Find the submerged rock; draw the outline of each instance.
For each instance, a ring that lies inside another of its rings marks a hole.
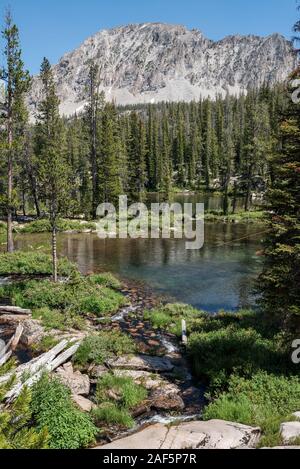
[[[162,424],[155,424],[138,433],[97,448],[96,449],[175,449],[234,449],[255,448],[259,441],[261,433],[260,429],[247,426],[241,424],[216,420],[205,422],[201,421],[187,422],[169,427]]]

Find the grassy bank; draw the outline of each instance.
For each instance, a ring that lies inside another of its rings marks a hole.
[[[241,311],[237,313],[221,312],[215,315],[195,310],[189,306],[177,304],[178,305],[168,305],[146,312],[145,317],[154,327],[181,335],[181,320],[186,318],[188,338],[187,354],[195,375],[201,383],[206,383],[208,404],[204,414],[204,419],[221,419],[261,427],[263,434],[260,446],[274,446],[282,444],[279,428],[281,423],[293,420],[291,414],[300,410],[300,387],[299,368],[291,362],[291,337],[269,324],[259,312],[251,311]]]

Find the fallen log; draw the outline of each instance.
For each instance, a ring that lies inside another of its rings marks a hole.
[[[11,357],[12,355],[12,351],[7,352],[4,356],[1,357],[3,358],[0,358],[0,367],[4,365]]]
[[[21,315],[32,315],[32,314],[31,310],[18,307],[14,306],[5,306],[1,305],[0,308],[0,314],[8,314],[6,313]]]
[[[3,324],[14,325],[21,322],[29,319],[29,316],[27,315],[15,314],[2,313],[1,315],[0,313],[0,324]]]
[[[58,355],[72,342],[65,339],[49,351],[41,355],[40,357],[36,358],[25,364],[21,365],[15,370],[1,377],[0,378],[0,385],[1,385],[7,382],[14,376],[15,376],[17,380],[21,379],[24,374],[28,374],[33,375],[39,371],[39,369],[45,367],[48,363],[53,361],[56,357]]]
[[[41,378],[44,372],[51,372],[56,370],[59,366],[63,364],[67,361],[75,354],[79,347],[81,342],[78,342],[62,353],[55,359],[49,363],[48,363],[41,369],[27,380],[24,383],[20,382],[17,384],[6,394],[5,399],[7,403],[10,403],[19,396],[22,391],[24,387],[30,388]]]

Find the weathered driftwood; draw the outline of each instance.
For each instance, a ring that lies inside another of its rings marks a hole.
[[[9,360],[12,355],[12,352],[16,349],[22,335],[24,329],[22,325],[20,324],[19,324],[13,336],[9,341],[0,351],[0,366],[2,366]]]
[[[1,359],[0,357],[0,367],[4,365],[11,357],[12,356],[12,352],[10,349],[10,351],[3,355]]]
[[[187,345],[188,341],[187,334],[187,327],[186,322],[183,318],[182,323],[182,343],[185,345]]]
[[[18,397],[22,391],[24,387],[30,388],[32,386],[37,382],[38,382],[44,372],[51,372],[57,369],[61,365],[67,361],[75,354],[79,347],[81,342],[77,342],[50,362],[46,364],[36,373],[23,383],[21,382],[17,383],[5,396],[5,400],[9,403]]]
[[[65,339],[58,344],[54,348],[38,357],[25,364],[21,365],[15,370],[1,377],[0,378],[0,385],[5,383],[9,381],[14,375],[18,381],[25,374],[33,375],[38,372],[41,368],[45,367],[47,364],[52,362],[61,352],[65,350],[70,343],[71,342]]]
[[[23,321],[28,320],[29,316],[28,315],[14,314],[7,314],[3,313],[1,314],[0,315],[0,324],[9,324],[14,325]]]
[[[32,314],[31,310],[18,307],[14,306],[5,306],[1,305],[0,308],[0,315],[10,313],[10,314],[25,315],[30,315]]]

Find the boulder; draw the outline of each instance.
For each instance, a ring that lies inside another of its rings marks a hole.
[[[140,432],[97,448],[110,450],[119,449],[157,449],[172,450],[195,449],[238,449],[255,448],[259,441],[261,433],[260,429],[234,423],[217,420],[212,420],[207,422],[200,421],[188,422],[169,427],[162,424],[158,424],[152,425]]]
[[[110,367],[114,369],[139,370],[161,373],[165,372],[169,372],[173,370],[174,366],[170,359],[166,358],[144,355],[139,355],[137,356],[126,356],[120,357],[116,359],[108,360],[106,364]]]
[[[98,366],[92,366],[88,371],[89,375],[92,379],[97,381],[98,379],[108,373],[109,371],[106,367],[101,365],[96,365]]]
[[[90,391],[90,381],[88,376],[83,374],[78,371],[74,372],[73,367],[71,361],[59,368],[56,372],[58,376],[62,383],[69,387],[74,395],[89,395]]]
[[[45,332],[43,327],[42,327],[38,321],[30,319],[28,319],[22,322],[22,324],[24,329],[20,340],[21,344],[22,344],[27,347],[30,347],[31,345],[39,343],[44,336],[45,336]]]
[[[288,423],[283,423],[280,428],[280,432],[284,443],[289,443],[298,438],[300,438],[300,422],[286,422]]]
[[[162,384],[162,386],[151,393],[150,399],[151,403],[151,407],[158,410],[172,411],[173,410],[183,410],[185,406],[183,401],[179,394],[180,390],[176,385],[169,383],[171,384]]]
[[[84,398],[83,396],[77,395],[72,395],[72,399],[74,402],[79,408],[81,410],[88,413],[92,411],[96,406],[93,402],[88,399]]]

